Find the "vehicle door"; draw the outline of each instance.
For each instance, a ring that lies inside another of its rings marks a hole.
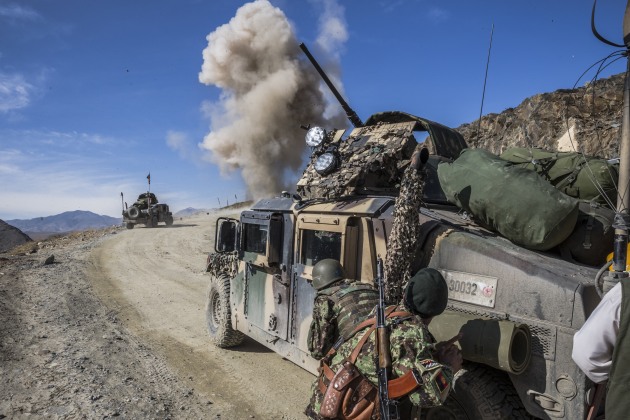
[[[308,353],[307,341],[309,328],[312,319],[313,303],[317,291],[311,286],[313,265],[324,259],[331,258],[342,262],[347,271],[348,277],[353,278],[356,265],[356,261],[344,264],[344,255],[346,239],[356,233],[356,227],[349,227],[351,234],[347,230],[345,218],[337,216],[310,216],[300,215],[297,224],[296,244],[295,249],[296,255],[294,267],[292,317],[290,338],[292,343],[296,345],[301,350]]]
[[[282,262],[283,254],[283,215],[267,212],[247,211],[242,213],[240,226],[241,232],[241,250],[239,254],[244,273],[243,287],[239,290],[233,290],[234,294],[242,294],[242,301],[239,296],[232,296],[237,301],[241,301],[243,314],[248,323],[274,336],[286,340],[288,332],[289,294],[289,282],[286,274],[286,262]]]

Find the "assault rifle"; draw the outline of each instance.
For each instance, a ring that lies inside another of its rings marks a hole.
[[[377,277],[376,281],[379,291],[379,298],[377,307],[376,344],[378,355],[379,364],[378,369],[378,381],[380,413],[381,420],[398,420],[399,416],[397,402],[398,401],[389,399],[388,381],[392,365],[389,335],[389,330],[386,325],[384,291],[384,285],[383,262],[380,255],[377,260]]]

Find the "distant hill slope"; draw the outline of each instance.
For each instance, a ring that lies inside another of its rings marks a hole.
[[[16,246],[20,245],[26,242],[33,241],[30,237],[24,233],[19,229],[1,220],[0,221],[0,252],[4,252],[9,250]]]
[[[31,219],[22,219],[6,220],[7,223],[25,232],[39,232],[54,233],[74,231],[78,231],[96,228],[102,228],[121,224],[122,219],[108,216],[100,215],[87,211],[76,210],[62,213],[57,215],[42,217]]]
[[[190,207],[186,208],[178,211],[173,214],[174,217],[187,217],[201,213],[205,213],[213,211],[214,210],[204,209],[197,209]]]
[[[483,116],[479,125],[479,120],[456,128],[464,137],[470,147],[486,149],[496,154],[501,154],[508,147],[536,147],[560,151],[578,151],[588,155],[608,158],[617,157],[621,126],[621,115],[623,103],[624,74],[619,74],[575,89],[560,89],[550,93],[538,94],[526,99],[515,108],[510,108],[498,114],[494,113]]]

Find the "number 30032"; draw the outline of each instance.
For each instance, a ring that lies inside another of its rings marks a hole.
[[[455,280],[450,279],[449,284],[449,291],[454,292],[458,292],[466,294],[473,296],[477,295],[477,291],[478,287],[477,283]]]

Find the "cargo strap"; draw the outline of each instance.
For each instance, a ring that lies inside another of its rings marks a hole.
[[[422,378],[416,369],[411,369],[402,376],[388,381],[388,392],[389,398],[396,399],[403,397],[412,392],[423,384]],[[358,325],[353,332],[353,335],[359,331],[369,326],[369,328],[357,344],[347,361],[354,364],[361,350],[367,341],[369,337],[376,329],[376,317],[367,320]],[[321,373],[318,383],[318,389],[325,395],[328,385],[324,383],[324,377],[330,382],[336,374],[325,361],[331,360],[338,346],[332,348],[326,356],[322,360],[320,368]],[[387,319],[394,317],[409,317],[414,316],[410,313],[405,311],[393,311],[397,308],[394,306],[387,308],[385,314]]]

